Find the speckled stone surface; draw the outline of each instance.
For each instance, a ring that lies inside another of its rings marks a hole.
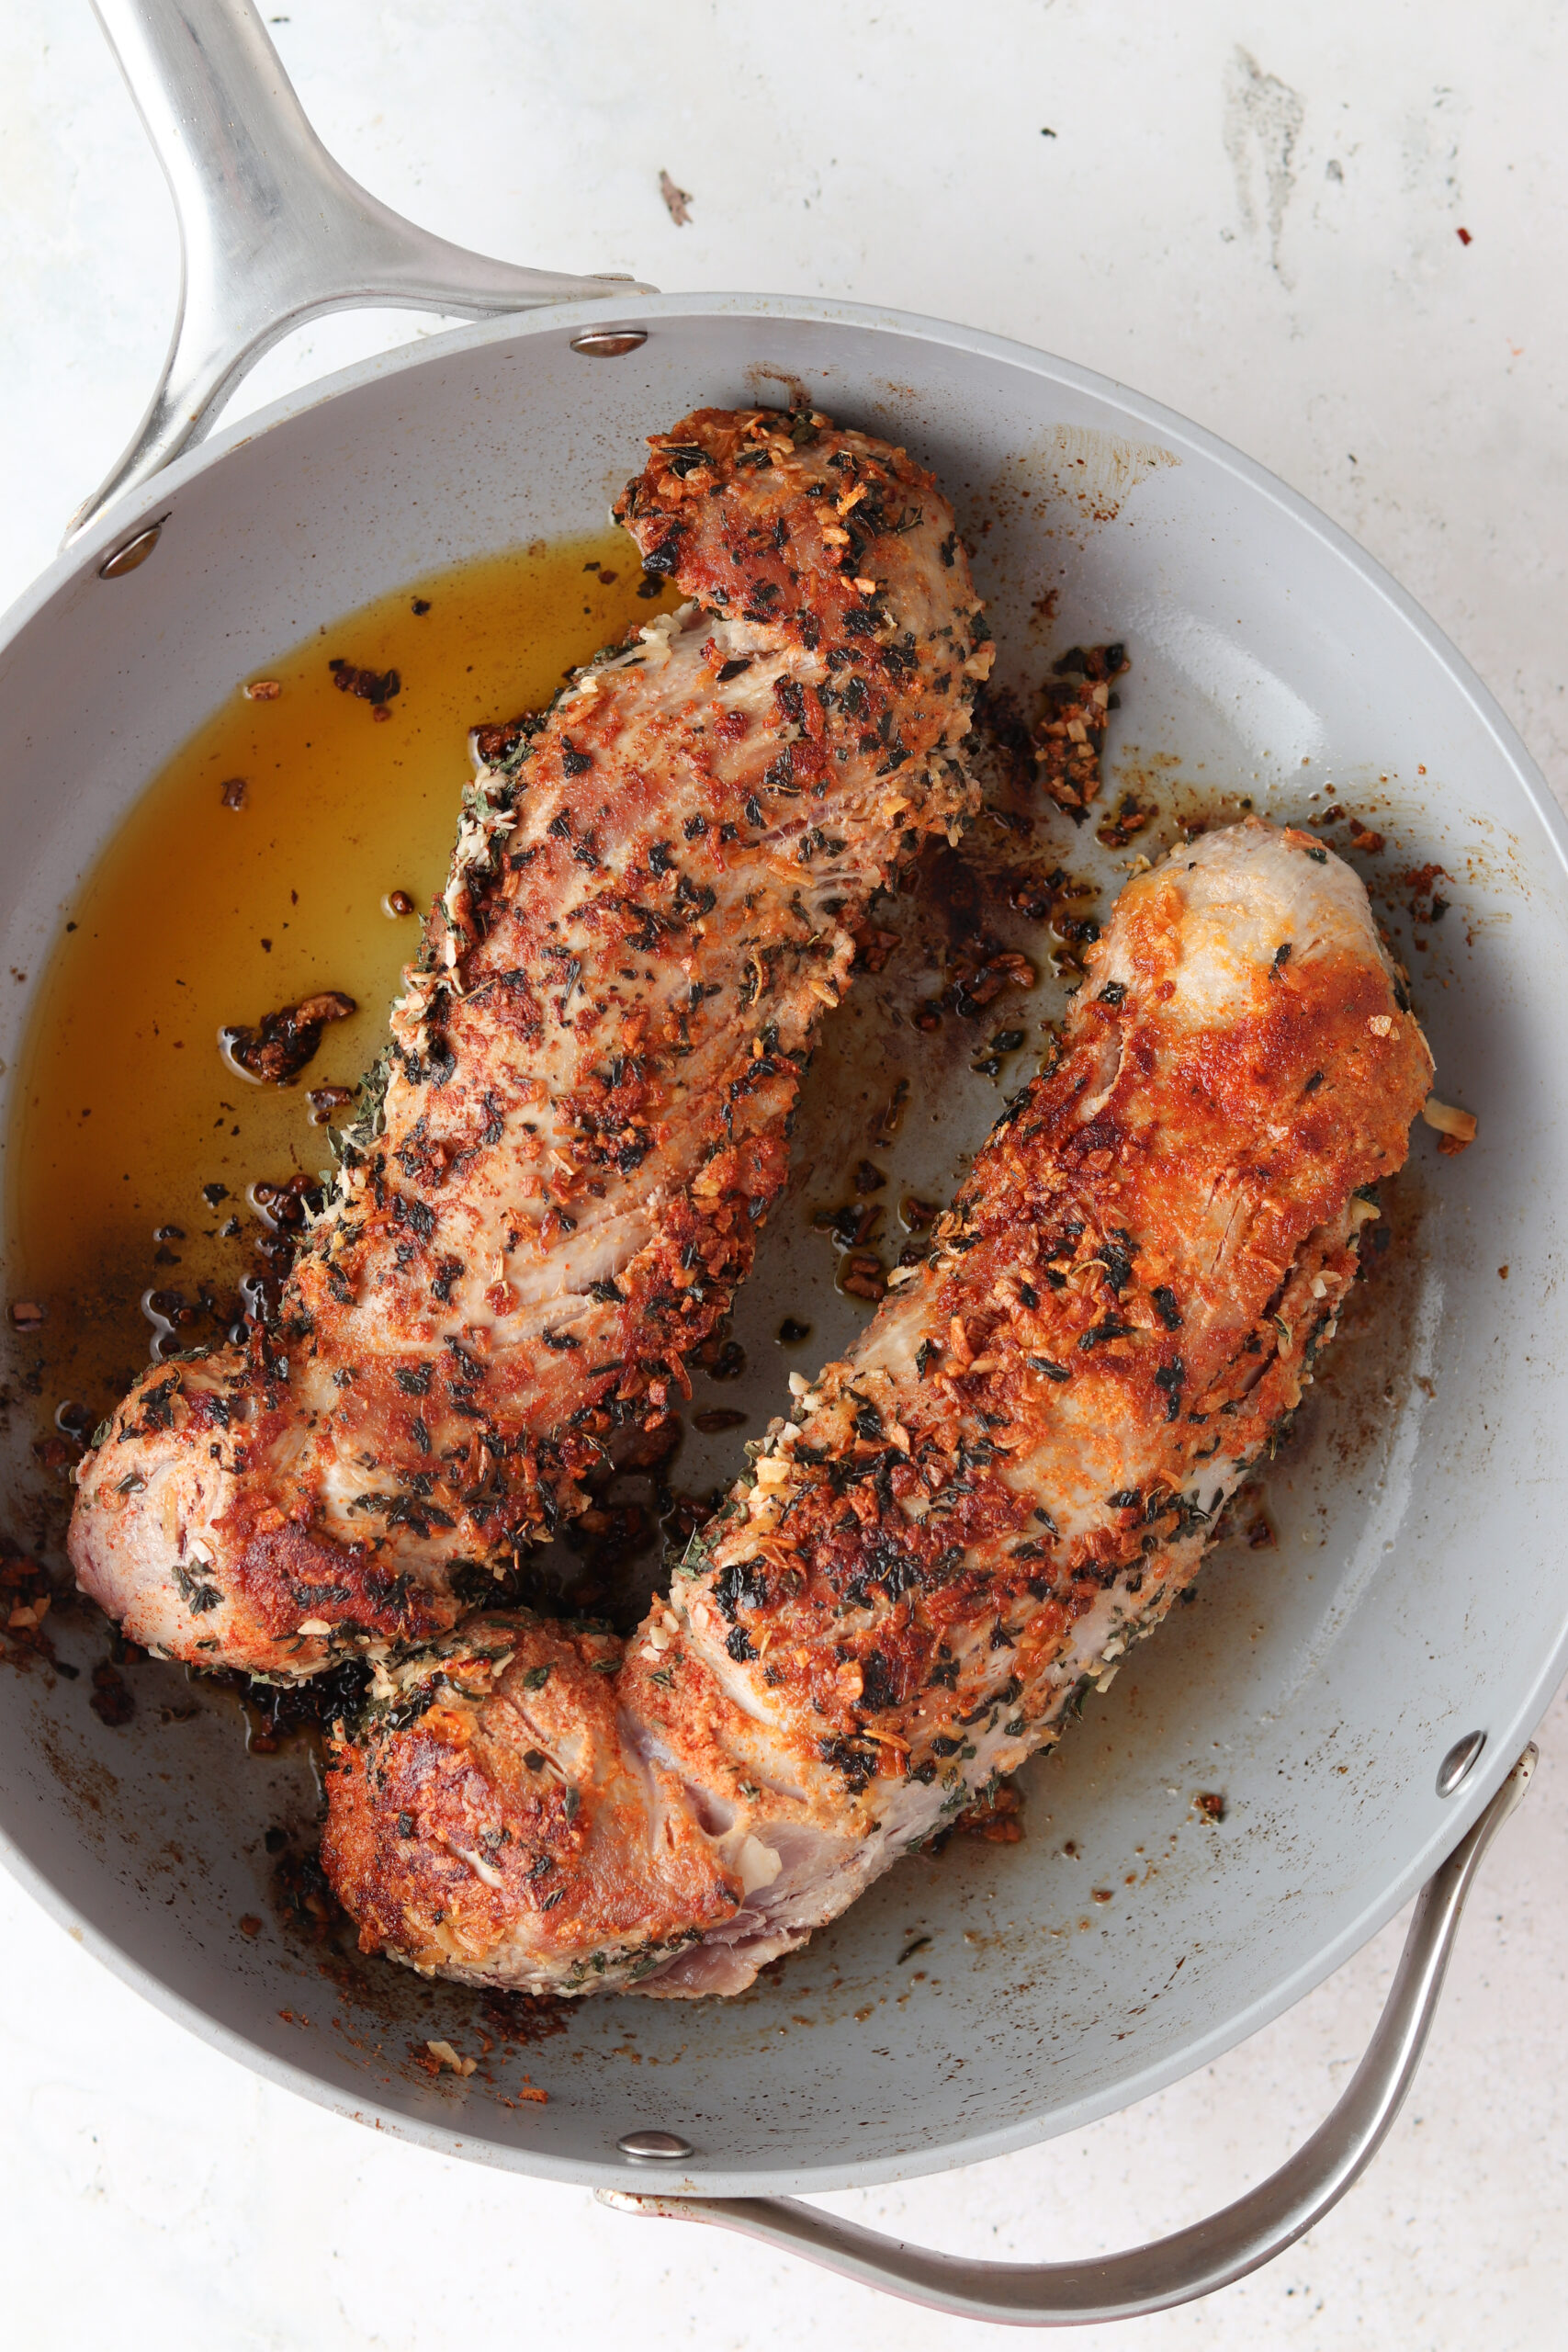
[[[1234,440],[1345,524],[1425,604],[1481,672],[1567,799],[1568,171],[1560,134],[1568,23],[1550,3],[1191,1],[1182,9],[1032,0],[852,10],[806,0],[785,14],[671,0],[656,9],[516,0],[297,0],[265,13],[308,109],[333,149],[377,194],[450,237],[517,260],[575,270],[630,269],[664,287],[829,291],[960,319],[1055,350],[1146,390]],[[0,1883],[0,2198],[8,2245],[6,2336],[18,2346],[110,2339],[124,2352],[188,2335],[217,2352],[436,2352],[523,2331],[531,2344],[794,2351],[803,2325],[866,2352],[919,2352],[998,2340],[717,2237],[613,2216],[581,2194],[412,2151],[315,2111],[209,2052],[96,1967],[6,1882]],[[1529,1800],[1485,1865],[1417,2090],[1373,2171],[1324,2224],[1271,2267],[1213,2300],[1113,2332],[1125,2346],[1530,2352],[1562,2340],[1568,2265],[1568,1712],[1560,1697]],[[0,22],[0,411],[6,462],[0,600],[22,589],[131,430],[162,356],[177,278],[171,211],[135,115],[83,0],[14,0]],[[1021,2260],[1109,2249],[1192,2219],[1260,2177],[1309,2131],[1352,2070],[1397,1957],[1397,1925],[1297,2009],[1211,2070],[1088,2132],[955,2176],[829,2200],[868,2222],[962,2251]],[[430,323],[359,314],[294,338],[251,379],[249,407]],[[683,228],[660,197],[661,170],[691,197]]]

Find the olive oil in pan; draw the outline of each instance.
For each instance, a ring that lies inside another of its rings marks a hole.
[[[23,1059],[10,1158],[8,1298],[43,1304],[45,1322],[17,1340],[39,1422],[71,1403],[88,1425],[107,1412],[146,1362],[158,1326],[142,1304],[153,1293],[173,1348],[219,1337],[259,1231],[247,1188],[328,1166],[328,1136],[310,1118],[310,1089],[354,1085],[379,1050],[402,968],[417,950],[420,919],[445,879],[469,762],[468,729],[547,704],[567,671],[675,600],[644,598],[637,554],[618,532],[488,559],[409,584],[254,670],[142,794],[76,892],[40,984]],[[326,1028],[309,1067],[287,1088],[247,1082],[221,1058],[218,1034],[327,989],[345,992],[359,1009]],[[339,687],[333,661],[400,682],[381,705]],[[254,700],[242,689],[261,680],[279,690]]]

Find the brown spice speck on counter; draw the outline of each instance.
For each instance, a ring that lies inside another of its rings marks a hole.
[[[692,199],[690,193],[678,187],[666,169],[660,168],[658,184],[660,196],[673,223],[678,227],[689,224],[691,216],[689,209]]]

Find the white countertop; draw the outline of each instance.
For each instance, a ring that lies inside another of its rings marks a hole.
[[[639,10],[595,0],[272,0],[273,36],[317,127],[348,168],[386,200],[460,243],[543,266],[632,270],[665,287],[830,291],[951,317],[1037,344],[1128,381],[1235,441],[1348,527],[1423,602],[1481,673],[1567,800],[1568,168],[1562,135],[1568,20],[1551,2],[1189,0],[1181,9],[1078,0],[980,0],[852,10],[807,0],[784,12],[674,0]],[[22,2346],[108,2339],[122,2352],[189,2337],[216,2352],[437,2352],[520,2330],[530,2344],[796,2351],[802,2320],[863,2352],[920,2352],[1002,2339],[865,2293],[715,2233],[649,2226],[597,2209],[586,2196],[394,2145],[257,2081],[123,1990],[6,1882],[0,1883],[0,2206],[7,2224],[6,2340]],[[1128,2346],[1524,2352],[1562,2341],[1568,2272],[1568,1705],[1559,1697],[1534,1788],[1484,1866],[1416,2091],[1374,2168],[1328,2220],[1273,2266],[1207,2303],[1080,2339]],[[109,467],[152,390],[177,284],[172,219],[160,175],[85,0],[11,0],[0,27],[0,415],[6,472],[0,604],[49,560],[67,514]],[[1398,1952],[1397,1924],[1297,2009],[1212,2069],[1087,2132],[955,2176],[828,2200],[869,2222],[962,2251],[1022,2260],[1107,2250],[1194,2219],[1261,2177],[1319,2120],[1356,2063]],[[251,379],[247,407],[432,323],[359,313],[295,337]],[[676,227],[658,193],[661,168],[692,195],[690,225]]]

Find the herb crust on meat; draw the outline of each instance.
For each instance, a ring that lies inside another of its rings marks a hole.
[[[789,1121],[818,1020],[842,995],[865,903],[925,833],[954,830],[974,798],[958,753],[992,650],[951,512],[931,475],[903,451],[820,418],[703,409],[660,436],[616,509],[649,569],[692,600],[575,675],[547,716],[510,733],[467,793],[457,853],[325,1204],[289,1274],[278,1316],[249,1342],[150,1371],[81,1467],[70,1547],[80,1584],[141,1644],[179,1659],[291,1678],[431,1636],[498,1589],[525,1547],[577,1512],[618,1430],[656,1429],[689,1386],[684,1361],[725,1315],[784,1174]]]
[[[841,1910],[872,1879],[1059,1736],[1075,1699],[1156,1624],[1196,1572],[1223,1504],[1298,1403],[1353,1278],[1374,1185],[1402,1165],[1432,1061],[1355,875],[1310,835],[1251,820],[1184,847],[1128,885],[1095,948],[1056,1061],[1007,1108],[936,1236],[934,1254],[889,1297],[846,1362],[831,1365],[780,1423],[632,1641],[499,1611],[379,1678],[365,1717],[332,1743],[323,1860],[367,1948],[458,1980],[575,1994],[610,1985],[682,1996],[733,1992]]]

